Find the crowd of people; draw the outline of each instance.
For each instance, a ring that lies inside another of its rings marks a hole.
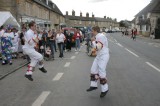
[[[39,53],[43,55],[46,60],[51,59],[55,60],[54,59],[55,51],[56,53],[58,49],[59,51],[59,57],[62,58],[64,57],[63,51],[71,51],[72,46],[76,47],[75,48],[75,51],[80,51],[80,40],[82,36],[82,33],[78,28],[75,33],[71,33],[69,30],[57,29],[48,30],[37,28],[34,33],[38,35],[37,36],[39,39],[38,44],[37,42],[34,48],[39,52]],[[1,26],[0,29],[0,56],[2,64],[3,65],[9,64],[12,65],[12,59],[16,59],[21,56],[19,55],[21,52],[22,56],[21,57],[28,60],[28,61],[30,60],[28,56],[24,54],[22,49],[25,44],[25,35],[28,29],[26,28],[28,27],[22,26],[21,32],[20,30],[19,32],[16,28],[9,26],[3,27],[5,26]]]

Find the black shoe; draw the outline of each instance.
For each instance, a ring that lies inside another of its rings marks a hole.
[[[32,75],[29,75],[25,74],[25,77],[29,79],[27,80],[33,81]]]
[[[10,62],[9,65],[12,65],[12,62]]]
[[[91,87],[85,91],[88,91],[86,92],[92,91],[97,89],[97,87]]]
[[[100,97],[101,98],[102,98],[106,95],[109,90],[105,91],[107,92],[101,92]]]
[[[2,65],[6,65],[6,63],[4,62],[2,62]]]
[[[44,73],[47,73],[47,71],[48,70],[44,69],[44,67],[38,69]]]

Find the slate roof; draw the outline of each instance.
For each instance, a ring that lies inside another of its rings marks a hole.
[[[49,0],[48,2],[48,6],[46,3],[46,0],[40,0],[42,1],[38,0],[32,0],[35,2],[51,10],[52,11],[53,11],[62,16],[65,16],[63,14],[57,6],[56,4]],[[53,9],[53,5],[54,3],[54,7]]]
[[[95,17],[95,20],[99,22],[107,22],[105,21],[109,22],[108,21],[112,22],[114,20],[106,18]]]
[[[114,20],[105,18],[93,17],[87,17],[75,16],[69,15],[65,15],[65,19],[66,18],[70,20],[75,20],[88,21],[94,21],[103,22],[110,21],[110,22]]]
[[[153,13],[160,13],[160,1],[159,0],[155,0],[151,2],[143,9],[137,14],[136,13],[135,17],[143,15],[145,15],[150,12]]]

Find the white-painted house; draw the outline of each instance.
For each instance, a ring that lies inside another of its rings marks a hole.
[[[146,36],[150,36],[150,34],[153,30],[155,34],[156,39],[157,38],[160,38],[160,24],[158,20],[160,19],[160,1],[158,0],[152,0],[146,7],[137,14],[136,14],[134,22],[135,23],[135,27],[138,29],[138,33],[141,35]]]

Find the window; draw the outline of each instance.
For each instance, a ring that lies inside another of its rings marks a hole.
[[[95,21],[93,21],[94,26],[95,25]]]
[[[26,13],[27,15],[31,15],[31,10],[30,12],[31,8],[31,4],[27,2],[26,3]]]
[[[37,9],[38,17],[41,17],[40,12],[40,8],[38,6]]]
[[[48,5],[48,0],[46,0],[46,4]]]
[[[140,25],[140,29],[142,32],[142,25]]]
[[[144,19],[144,15],[142,15],[142,19]]]
[[[150,26],[148,25],[146,25],[146,31],[149,31],[150,30]]]
[[[49,14],[47,10],[45,15],[46,17],[44,18],[48,19],[49,17],[48,18]]]
[[[82,24],[82,21],[80,19],[79,24]]]
[[[53,8],[55,8],[55,4],[53,4]]]
[[[150,18],[151,13],[148,13],[147,16],[147,18]]]
[[[74,20],[74,24],[77,24],[76,20]]]

